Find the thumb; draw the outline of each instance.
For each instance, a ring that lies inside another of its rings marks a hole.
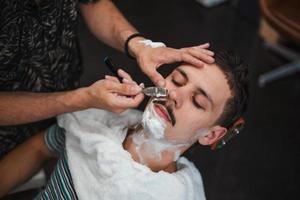
[[[160,87],[164,87],[166,83],[165,84],[165,80],[164,78],[160,73],[155,70],[152,70],[146,73],[146,74],[151,80],[154,84],[160,86]]]
[[[138,85],[134,84],[125,83],[121,83],[111,82],[110,89],[110,91],[114,92],[121,95],[127,95],[131,96],[139,94],[142,90]]]

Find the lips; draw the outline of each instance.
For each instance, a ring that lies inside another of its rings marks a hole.
[[[170,116],[167,110],[163,105],[159,104],[154,104],[154,109],[158,115],[164,119],[166,121],[172,123]]]

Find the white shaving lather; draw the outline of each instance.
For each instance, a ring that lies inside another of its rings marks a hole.
[[[166,125],[163,119],[157,116],[156,112],[155,114],[153,103],[150,103],[146,108],[143,114],[142,123],[142,125],[145,130],[149,135],[149,137],[155,138],[156,139],[160,139],[164,138],[164,133],[166,126]]]
[[[139,43],[141,43],[145,45],[145,46],[149,46],[153,48],[163,47],[167,47],[166,46],[164,43],[160,42],[154,42],[148,39],[144,40],[140,40]]]

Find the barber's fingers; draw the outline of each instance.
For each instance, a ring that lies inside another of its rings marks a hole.
[[[119,69],[118,71],[118,75],[122,78],[122,83],[132,84],[136,84],[137,86],[137,83],[131,79],[130,75],[128,74],[123,70],[121,70],[123,71],[119,73]],[[108,80],[120,83],[119,79],[116,77],[108,75],[105,75],[105,79]]]
[[[196,46],[192,48],[201,52],[210,56],[214,56],[214,52],[210,50],[200,47],[202,45],[198,46]]]
[[[188,48],[185,48],[184,51],[189,54],[189,55],[194,57],[204,62],[209,64],[214,62],[215,61],[213,57],[210,55],[206,53],[208,52],[203,52],[206,50],[202,49]]]
[[[166,51],[161,53],[162,57],[159,63],[156,63],[156,68],[160,67],[163,64],[167,64],[177,62],[183,62],[188,63],[195,66],[199,67],[203,67],[204,66],[204,62],[200,59],[195,56],[192,55],[188,50],[188,49],[192,49],[194,47],[191,47],[179,49],[167,48],[167,47],[163,49]],[[154,77],[163,77],[160,75],[156,76],[158,72],[153,70],[156,70],[152,68],[151,68],[144,69],[144,71],[149,77],[149,73],[151,75],[150,77],[153,82],[156,83],[154,79],[158,80],[156,79],[159,79]]]
[[[105,79],[108,80],[120,83],[119,79],[118,78],[113,76],[105,75]],[[132,79],[124,78],[120,77],[122,78],[122,83],[132,84],[136,84],[137,86],[137,83],[136,82],[131,80]]]
[[[202,44],[195,47],[203,48],[207,48],[206,49],[210,47],[210,44],[208,43],[204,43],[206,44]]]
[[[142,101],[144,97],[145,96],[141,93],[135,96],[130,97],[122,96],[117,95],[115,99],[113,100],[116,105],[120,108],[119,112],[121,112],[124,110],[122,109],[134,108],[138,106]]]
[[[123,84],[124,83],[135,84],[137,85],[138,84],[134,81],[133,80],[129,74],[123,70],[121,69],[119,69],[118,72],[119,77],[123,78],[122,79]]]
[[[119,70],[117,72],[119,76],[126,79],[130,81],[133,81],[131,77],[128,73],[121,69],[117,69]]]
[[[189,52],[185,50],[183,51],[181,51],[180,54],[180,60],[177,61],[182,61],[190,64],[197,67],[202,67],[204,66],[204,62],[200,59],[195,56],[191,55],[191,52]],[[193,50],[192,52],[194,52]]]
[[[136,84],[136,82],[128,80],[129,79],[123,78],[122,81],[122,83],[132,84]]]
[[[112,76],[108,75],[105,75],[105,79],[108,80],[115,82],[120,83],[120,82],[117,77]]]
[[[159,86],[161,87],[165,87],[165,83],[166,85],[164,77],[155,69],[153,68],[147,68],[149,69],[145,70],[145,72],[150,79],[151,79],[154,84]]]
[[[129,84],[125,83],[121,84],[122,83],[111,82],[109,86],[109,90],[112,92],[122,95],[127,95],[131,96],[139,94],[142,90],[138,85],[134,84]]]

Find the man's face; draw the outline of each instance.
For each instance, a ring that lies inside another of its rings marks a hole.
[[[165,120],[166,124],[165,134],[165,138],[169,140],[174,140],[183,142],[189,140],[195,136],[197,131],[207,128],[211,131],[215,121],[219,118],[223,111],[223,109],[227,100],[231,95],[231,93],[225,76],[221,70],[214,64],[206,65],[202,68],[198,68],[185,64],[175,69],[166,79],[166,87],[169,92],[169,97],[164,106],[158,103],[155,104],[154,108],[156,113]]]

